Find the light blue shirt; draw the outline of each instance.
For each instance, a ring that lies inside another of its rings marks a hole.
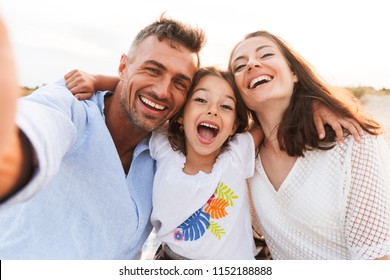
[[[148,143],[149,139],[144,139],[135,149],[130,170],[126,176],[113,141],[104,121],[104,95],[108,93],[95,94],[91,100],[80,102],[66,89],[64,81],[62,80],[55,84],[44,87],[27,97],[20,100],[18,104],[18,125],[26,134],[32,143],[38,158],[39,166],[30,183],[21,191],[0,207],[0,259],[138,259],[141,255],[141,248],[151,230],[150,217],[152,205],[152,188],[155,169],[155,162],[150,156]]]

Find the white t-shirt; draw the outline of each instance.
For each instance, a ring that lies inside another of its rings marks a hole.
[[[262,166],[261,159],[257,159],[255,174],[250,182],[252,194],[256,211],[260,220],[261,227],[273,259],[374,259],[390,253],[390,180],[390,152],[384,141],[383,137],[376,137],[366,134],[362,143],[358,143],[350,136],[346,137],[343,142],[332,149],[327,151],[318,150],[306,152],[304,157],[298,158],[292,169],[278,191],[272,186]]]
[[[184,174],[183,169],[186,158],[181,152],[173,151],[166,136],[160,132],[154,132],[150,141],[150,149],[152,157],[157,161],[157,169],[154,180],[153,199],[153,208],[151,221],[156,230],[157,239],[166,244],[177,254],[190,259],[254,259],[254,249],[247,189],[245,180],[254,174],[255,149],[253,139],[249,133],[236,134],[230,142],[229,146],[218,158],[210,175],[200,171],[197,175]]]

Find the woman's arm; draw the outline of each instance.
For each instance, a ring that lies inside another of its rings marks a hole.
[[[68,88],[73,94],[77,99],[84,100],[90,98],[94,93],[98,91],[107,90],[114,91],[119,81],[119,78],[115,76],[109,76],[101,75],[97,74],[95,75],[78,70],[72,70],[64,76],[66,84]]]

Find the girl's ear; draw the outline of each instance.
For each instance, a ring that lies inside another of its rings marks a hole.
[[[238,122],[236,121],[233,126],[232,131],[230,135],[231,136],[233,136],[235,134],[238,127]]]

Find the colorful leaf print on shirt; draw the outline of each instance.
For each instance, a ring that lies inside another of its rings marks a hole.
[[[193,241],[198,239],[204,235],[207,228],[219,241],[222,237],[222,235],[226,233],[224,228],[220,226],[217,222],[210,219],[221,219],[228,216],[227,207],[233,207],[233,200],[238,198],[230,188],[222,182],[218,186],[215,193],[209,199],[205,205],[197,211],[177,228],[174,232],[173,237],[175,241]]]

